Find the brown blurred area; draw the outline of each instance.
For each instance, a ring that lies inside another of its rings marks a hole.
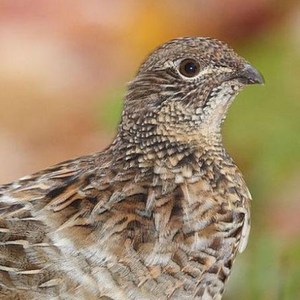
[[[299,217],[300,203],[300,117],[300,91],[299,87],[300,69],[300,2],[295,0],[284,1],[276,0],[192,0],[188,1],[170,0],[161,1],[139,0],[119,1],[115,0],[63,1],[29,0],[0,0],[0,182],[5,183],[67,159],[102,150],[109,144],[115,133],[121,109],[121,100],[126,88],[126,82],[131,80],[141,62],[152,49],[169,39],[182,36],[211,36],[226,41],[262,71],[266,80],[265,87],[245,89],[234,104],[225,125],[225,143],[244,174],[254,199],[252,213],[253,226],[248,249],[238,260],[228,291],[223,299],[251,299],[282,300],[300,299],[300,221]]]
[[[112,137],[112,132],[107,133],[101,129],[101,120],[95,120],[97,115],[94,111],[97,102],[105,101],[104,93],[116,87],[124,86],[132,77],[139,64],[147,53],[159,44],[171,38],[190,35],[201,35],[217,37],[233,43],[242,43],[276,25],[280,19],[285,18],[293,7],[292,3],[281,7],[278,1],[269,0],[243,1],[234,0],[224,1],[181,1],[164,1],[160,2],[146,1],[47,1],[34,0],[30,1],[0,1],[0,163],[1,167],[0,181],[5,182],[45,167],[58,161],[82,154],[100,150],[107,145]]]

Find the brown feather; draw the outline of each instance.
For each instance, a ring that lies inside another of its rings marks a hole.
[[[208,38],[183,38],[170,41],[154,51],[142,65],[135,79],[130,83],[118,133],[112,144],[103,152],[67,161],[14,182],[0,187],[0,299],[220,299],[237,253],[245,248],[249,232],[249,209],[250,195],[241,174],[222,146],[220,128],[228,107],[237,93],[246,84],[237,76],[247,63],[224,43]],[[201,69],[193,78],[185,78],[178,70],[178,66],[185,57],[199,62]]]

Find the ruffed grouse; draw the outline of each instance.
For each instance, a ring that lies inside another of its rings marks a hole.
[[[259,72],[222,42],[211,38],[193,37],[171,40],[154,51],[141,66],[134,80],[130,82],[117,135],[112,143],[105,151],[67,161],[0,187],[0,299],[206,299],[221,299],[236,253],[245,250],[249,233],[249,215],[250,195],[240,172],[222,145],[220,129],[228,108],[239,91],[247,84],[262,83],[263,79]]]

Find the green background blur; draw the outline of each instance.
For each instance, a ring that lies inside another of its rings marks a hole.
[[[300,1],[252,0],[132,1],[45,1],[37,0],[27,1],[1,0],[0,8],[0,179],[3,183],[63,160],[103,149],[112,140],[120,115],[122,96],[126,89],[126,84],[134,75],[140,63],[153,48],[171,38],[191,35],[216,37],[227,42],[262,72],[266,82],[265,86],[251,86],[241,93],[232,107],[224,127],[224,142],[245,176],[253,197],[252,208],[252,230],[248,248],[237,260],[224,299],[300,299],[300,84]]]

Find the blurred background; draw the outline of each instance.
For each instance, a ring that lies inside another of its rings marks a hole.
[[[300,1],[260,0],[228,0],[152,1],[148,0],[108,1],[53,1],[33,0],[29,1],[1,0],[0,8],[0,181],[5,183],[63,160],[100,150],[107,146],[113,137],[119,120],[126,84],[134,75],[140,63],[153,48],[171,38],[182,36],[211,36],[226,41],[263,73],[266,81],[265,86],[251,86],[241,93],[232,107],[224,127],[224,142],[245,176],[253,196],[252,211],[252,230],[248,248],[244,254],[239,256],[224,299],[300,299],[300,58]]]

